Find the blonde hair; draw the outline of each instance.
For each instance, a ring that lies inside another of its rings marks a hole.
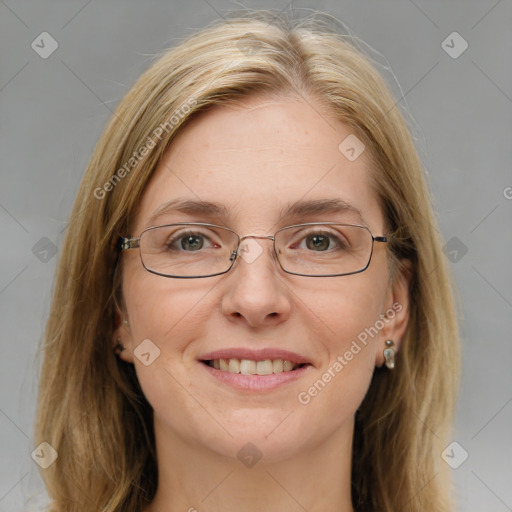
[[[316,99],[329,114],[347,123],[372,153],[371,177],[390,232],[395,233],[389,251],[391,268],[396,272],[410,272],[410,319],[394,371],[376,369],[372,383],[356,417],[353,460],[353,500],[355,511],[441,512],[452,509],[449,467],[441,460],[441,452],[448,442],[458,379],[458,336],[451,282],[422,169],[412,138],[392,95],[369,57],[365,56],[352,37],[341,34],[331,19],[318,15],[292,21],[261,10],[218,21],[163,55],[144,73],[120,103],[96,147],[80,187],[63,244],[50,313],[43,342],[44,359],[41,371],[35,443],[46,441],[58,451],[57,461],[42,473],[54,511],[140,511],[155,496],[157,471],[151,409],[139,386],[133,366],[119,360],[112,355],[115,310],[120,280],[116,267],[118,236],[127,235],[142,193],[165,150],[177,132],[203,110],[225,102],[241,102],[252,93],[293,94]],[[401,261],[409,260],[408,271]]]

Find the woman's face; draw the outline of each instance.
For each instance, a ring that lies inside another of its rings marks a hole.
[[[164,278],[144,270],[137,250],[123,252],[123,291],[127,323],[115,331],[127,348],[122,354],[124,360],[133,362],[145,396],[154,410],[155,431],[199,448],[234,457],[244,445],[251,442],[268,461],[281,460],[352,432],[354,415],[368,388],[375,366],[382,365],[386,338],[394,341],[397,349],[407,323],[407,287],[403,280],[390,285],[385,244],[375,243],[371,263],[365,272],[339,277],[305,277],[285,273],[273,257],[271,239],[249,239],[245,253],[227,274],[199,279]],[[240,234],[273,235],[279,228],[293,224],[324,221],[366,225],[376,237],[386,231],[383,216],[370,184],[368,150],[354,159],[361,147],[341,144],[352,132],[348,126],[327,116],[313,99],[252,97],[242,107],[217,106],[190,123],[173,142],[145,189],[130,236],[138,236],[146,227],[181,222],[206,222],[228,227]],[[237,363],[226,361],[228,370],[208,366],[204,360],[223,359],[247,359],[246,368],[273,373],[265,376],[235,374]],[[178,200],[216,203],[222,207],[209,211],[161,208],[167,203]],[[291,205],[315,201],[316,207],[281,216]],[[302,368],[282,373],[280,359],[306,363]],[[335,199],[346,205],[336,210],[318,208],[319,202]],[[273,360],[257,366],[251,361]]]

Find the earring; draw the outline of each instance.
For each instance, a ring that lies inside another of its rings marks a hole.
[[[117,342],[116,346],[114,347],[113,351],[115,355],[119,356],[121,352],[125,350],[126,348],[121,342],[120,338],[117,338],[116,342]]]
[[[125,325],[128,325],[128,321],[125,319],[121,322]]]
[[[392,347],[393,347],[394,343],[392,340],[386,340],[385,345],[386,343],[386,347],[383,352],[383,353],[385,360],[385,364],[388,369],[394,369],[395,365],[395,352]]]

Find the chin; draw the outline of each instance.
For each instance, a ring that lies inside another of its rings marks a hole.
[[[225,421],[221,424],[230,433],[224,432],[215,438],[213,443],[208,438],[207,446],[219,455],[231,458],[238,458],[243,464],[246,457],[257,459],[259,465],[278,463],[304,453],[305,447],[315,441],[322,434],[314,431],[314,424],[309,430],[304,422],[298,423],[298,410],[281,410],[256,408],[238,410],[233,413],[230,421]],[[217,426],[210,425],[214,429],[218,431]]]

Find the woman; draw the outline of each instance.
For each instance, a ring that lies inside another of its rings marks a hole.
[[[49,443],[59,456],[42,474],[56,511],[296,510],[321,511],[451,511],[449,468],[439,456],[448,442],[457,381],[458,339],[450,281],[421,166],[406,125],[381,77],[360,50],[317,17],[291,23],[264,11],[217,22],[161,57],[138,81],[122,101],[95,150],[77,196],[63,248],[44,346],[36,441]]]

